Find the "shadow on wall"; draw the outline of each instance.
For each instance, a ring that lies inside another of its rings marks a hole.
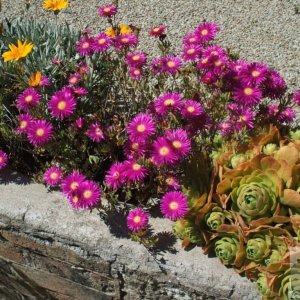
[[[1,171],[0,176],[0,184],[4,184],[6,185],[13,182],[14,184],[21,185],[27,185],[33,182],[32,181],[32,180],[24,175],[23,175],[18,172],[12,171],[8,169],[4,169],[6,170]]]

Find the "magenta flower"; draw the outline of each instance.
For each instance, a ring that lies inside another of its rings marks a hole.
[[[172,146],[174,152],[178,158],[182,158],[186,156],[190,153],[191,149],[191,142],[188,137],[186,131],[182,129],[178,129],[174,130],[168,130],[165,134],[165,138],[169,141]]]
[[[164,164],[168,164],[170,165],[174,163],[178,158],[175,154],[170,143],[167,139],[163,137],[159,137],[158,139],[154,141],[153,146],[153,155],[152,157],[154,164],[160,166]]]
[[[162,63],[163,71],[167,73],[173,74],[173,75],[177,73],[182,65],[182,62],[180,58],[175,56],[168,56],[163,58]]]
[[[141,69],[135,67],[131,67],[129,71],[129,75],[132,79],[139,80],[142,78],[143,74]]]
[[[95,142],[99,142],[104,139],[104,134],[99,124],[97,122],[92,124],[91,124],[87,131],[87,135],[91,140]]]
[[[264,64],[256,63],[251,63],[242,68],[239,75],[243,83],[247,85],[258,85],[264,81],[266,77],[267,73],[267,68]]]
[[[106,51],[109,49],[112,43],[111,38],[109,37],[104,33],[99,33],[99,35],[93,39],[93,43],[92,47],[94,51],[94,52],[99,53]]]
[[[234,132],[234,128],[232,124],[228,121],[223,121],[225,122],[221,122],[218,127],[219,127],[220,130],[222,135],[225,136],[232,134]]]
[[[230,63],[230,68],[238,74],[243,70],[247,68],[248,64],[248,62],[246,60],[240,59],[236,61]]]
[[[149,35],[155,37],[160,37],[165,34],[165,31],[166,27],[162,24],[158,25],[160,26],[154,27],[149,31]]]
[[[72,91],[75,96],[75,97],[86,96],[88,93],[87,89],[83,87],[72,87]]]
[[[0,170],[2,170],[7,166],[8,162],[8,157],[7,155],[4,151],[0,150]]]
[[[150,64],[150,71],[154,74],[161,74],[163,71],[163,59],[159,57],[158,57],[154,59],[153,59],[151,63]]]
[[[138,114],[130,121],[127,127],[127,132],[131,141],[145,140],[155,134],[156,130],[155,122],[150,114]]]
[[[187,100],[184,104],[183,108],[181,112],[183,117],[188,118],[188,119],[191,118],[199,117],[199,116],[203,115],[204,111],[202,106],[199,102],[192,100]]]
[[[251,110],[247,109],[240,113],[236,122],[236,127],[239,131],[243,126],[246,126],[248,128],[254,128],[254,120],[255,114]]]
[[[72,94],[72,90],[68,88],[65,88],[61,90],[54,93],[54,94],[51,98],[48,105],[49,109],[51,112],[52,116],[58,119],[63,119],[72,115],[76,108],[76,102],[74,97]]]
[[[89,73],[90,69],[88,65],[84,62],[81,62],[77,67],[77,72],[81,74],[81,75],[85,75]]]
[[[202,52],[202,48],[200,46],[193,44],[189,45],[184,46],[182,56],[185,61],[189,61],[190,60],[194,61],[195,60],[200,56]]]
[[[149,219],[149,214],[145,212],[142,208],[137,208],[135,209],[130,211],[127,217],[127,226],[131,231],[138,232],[138,231],[146,229],[147,225],[148,227]]]
[[[79,73],[75,73],[71,75],[68,80],[69,84],[73,86],[78,84],[79,83],[81,79],[81,75]]]
[[[43,145],[49,141],[53,136],[53,128],[52,124],[45,120],[32,120],[29,125],[27,135],[30,143],[36,146],[40,146]]]
[[[182,192],[178,191],[170,191],[172,192],[167,192],[162,198],[161,205],[160,203],[160,208],[162,213],[165,217],[174,221],[183,217],[184,217],[188,210],[188,205],[187,198]]]
[[[86,177],[77,171],[73,171],[73,172],[62,180],[62,186],[61,184],[62,190],[62,192],[66,195],[70,195],[78,190],[80,184],[82,184],[86,179]]]
[[[80,129],[83,128],[83,127],[85,123],[86,122],[84,118],[81,117],[77,119],[74,123],[75,126]]]
[[[296,103],[299,107],[300,105],[300,90],[298,90],[294,92],[292,98],[295,104]]]
[[[266,80],[262,83],[263,87],[264,97],[268,97],[272,99],[276,99],[282,97],[286,91],[287,90],[287,86],[285,81],[280,75],[278,72],[270,68],[267,72]]]
[[[181,186],[178,181],[177,178],[171,175],[167,176],[166,175],[165,182],[165,183],[169,189],[176,190],[180,189]]]
[[[40,88],[41,87],[50,86],[51,84],[51,83],[47,76],[44,75],[43,74],[39,83]]]
[[[26,88],[21,94],[17,96],[16,103],[17,108],[20,110],[29,111],[30,109],[35,107],[38,106],[39,102],[40,102],[41,96],[34,88]]]
[[[61,182],[62,178],[62,172],[60,168],[53,166],[49,168],[45,171],[43,178],[47,185],[52,186],[57,185]]]
[[[173,112],[180,111],[182,107],[182,98],[181,94],[175,93],[166,93],[159,97],[154,100],[154,106],[155,110],[158,115],[163,116],[169,113],[169,112]]]
[[[76,50],[80,55],[84,56],[89,55],[93,53],[93,46],[94,42],[93,38],[88,37],[84,36],[76,43]]]
[[[145,65],[147,58],[146,54],[140,51],[141,52],[129,52],[126,57],[126,64],[131,67],[140,67],[144,65]]]
[[[227,56],[226,50],[223,48],[217,45],[213,45],[213,46],[206,47],[203,52],[203,57],[212,58],[216,57],[220,57]]]
[[[278,116],[279,121],[286,123],[290,123],[291,122],[295,119],[296,115],[296,114],[294,110],[290,108],[286,108],[286,109],[280,112]]]
[[[127,180],[128,179],[130,181],[140,181],[144,179],[148,174],[148,170],[143,166],[135,161],[126,161],[124,165],[124,174]]]
[[[275,104],[273,104],[268,107],[268,112],[269,116],[273,117],[278,115],[278,114],[280,110],[279,111],[279,106]]]
[[[119,188],[125,183],[126,179],[124,172],[125,172],[125,165],[122,161],[122,163],[117,162],[117,163],[112,164],[105,177],[105,184],[113,189],[117,189]]]
[[[71,199],[70,204],[71,204],[73,208],[79,208],[88,209],[92,208],[97,205],[100,201],[101,194],[101,190],[99,186],[93,181],[89,180],[85,180],[79,184],[77,191],[74,193],[78,195],[79,201],[76,202],[74,198]]]
[[[252,106],[258,104],[262,98],[262,94],[261,90],[257,87],[248,86],[244,86],[242,87],[236,88],[233,94],[233,99],[237,102],[243,105]]]
[[[99,6],[98,12],[100,16],[105,17],[110,17],[114,16],[117,12],[117,6],[113,4],[108,4],[104,5],[100,7]]]
[[[183,44],[184,46],[193,45],[198,45],[198,47],[201,43],[200,38],[198,34],[194,32],[193,32],[186,34],[183,39]]]
[[[28,114],[20,114],[18,117],[18,123],[19,125],[16,131],[18,134],[27,133],[28,129],[29,126],[32,121],[32,119],[31,115],[27,113]]]
[[[215,84],[218,79],[217,75],[215,74],[211,71],[208,71],[206,72],[201,76],[199,80],[201,80],[199,81],[205,84],[210,85],[211,85]]]
[[[121,34],[123,35],[118,35],[115,39],[115,46],[118,50],[119,49],[126,47],[130,47],[135,46],[138,44],[138,39],[136,35],[134,34]]]
[[[214,39],[219,30],[219,26],[216,24],[212,22],[206,22],[201,24],[200,24],[195,31],[196,34],[200,37],[200,41],[203,43],[208,42]]]
[[[138,158],[142,156],[146,153],[147,147],[147,143],[146,145],[145,141],[133,141],[129,140],[125,145],[124,150],[124,152],[127,158]]]

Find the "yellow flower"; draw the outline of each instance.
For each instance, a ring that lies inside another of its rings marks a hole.
[[[45,0],[43,5],[44,9],[56,11],[59,11],[64,9],[68,7],[69,6],[69,2],[66,0]]]
[[[28,85],[32,87],[36,87],[39,86],[40,82],[41,82],[42,74],[40,71],[36,71],[38,72],[33,73],[30,77],[28,81]]]
[[[110,27],[106,29],[105,34],[110,37],[116,37],[116,34],[115,30],[111,27]]]
[[[122,24],[119,25],[120,34],[127,34],[132,33],[132,28],[131,30],[130,26]]]
[[[27,56],[32,50],[32,48],[35,46],[31,43],[27,43],[25,40],[23,44],[22,41],[18,40],[17,42],[17,46],[13,44],[10,44],[9,47],[10,50],[2,54],[2,56],[5,62],[13,60],[19,61],[18,60]]]

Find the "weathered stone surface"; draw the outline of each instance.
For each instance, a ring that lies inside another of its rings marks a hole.
[[[49,193],[42,185],[24,182],[22,177],[15,177],[13,181],[11,174],[0,175],[0,269],[5,271],[0,272],[0,299],[23,299],[19,295],[30,295],[31,299],[110,299],[124,299],[128,300],[143,299],[225,299],[248,300],[260,299],[254,284],[227,269],[216,258],[207,258],[198,247],[187,252],[182,250],[179,241],[160,251],[150,253],[141,245],[126,238],[112,226],[108,228],[96,212],[74,212],[59,192]],[[170,232],[170,222],[155,217],[151,222],[156,232]],[[116,226],[123,220],[115,218]],[[16,295],[12,298],[7,297],[9,292]]]

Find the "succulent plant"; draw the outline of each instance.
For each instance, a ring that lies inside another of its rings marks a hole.
[[[237,254],[239,250],[240,246],[239,240],[235,237],[231,236],[225,236],[215,242],[215,252],[218,258],[225,264],[230,264],[234,263]]]
[[[271,237],[267,235],[258,235],[260,234],[256,235],[252,238],[248,240],[246,248],[247,257],[248,259],[256,262],[260,262],[261,261],[269,255],[270,251],[271,241]]]

